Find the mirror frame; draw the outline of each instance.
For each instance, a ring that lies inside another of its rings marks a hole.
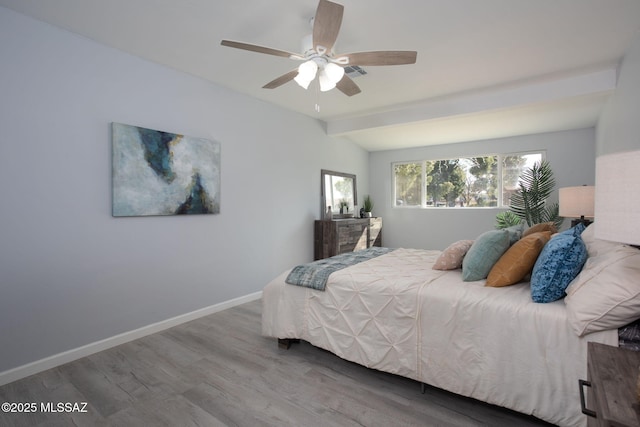
[[[351,179],[353,184],[352,189],[353,199],[351,205],[351,215],[346,215],[335,213],[335,206],[332,206],[333,218],[339,219],[357,217],[357,213],[355,212],[355,208],[357,205],[357,188],[356,175],[352,174],[322,169],[321,172],[321,218],[325,220],[325,216],[327,204],[327,190],[325,187],[326,176],[334,176]]]

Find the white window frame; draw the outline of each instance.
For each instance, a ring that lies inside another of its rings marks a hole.
[[[463,209],[503,209],[509,207],[503,200],[503,161],[504,157],[532,155],[533,154],[539,154],[542,161],[546,160],[546,150],[532,150],[526,151],[463,156],[444,158],[432,158],[421,160],[391,162],[392,188],[392,208],[405,209],[454,209],[458,210]],[[462,208],[445,206],[444,207],[428,206],[426,202],[427,196],[425,189],[426,187],[426,162],[457,159],[464,158],[491,157],[498,156],[497,169],[498,180],[496,192],[498,196],[497,206],[479,207],[475,206]],[[397,190],[395,169],[396,165],[404,165],[407,164],[421,164],[420,205],[399,205],[396,203],[398,199],[396,192]]]

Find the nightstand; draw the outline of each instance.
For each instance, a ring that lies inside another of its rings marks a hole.
[[[636,387],[640,364],[640,352],[634,351],[597,343],[588,342],[588,381],[580,380],[580,391],[582,410],[588,417],[588,426],[599,426],[636,427],[640,425],[640,403],[637,396]],[[588,391],[588,398],[586,404],[584,395],[585,387]]]

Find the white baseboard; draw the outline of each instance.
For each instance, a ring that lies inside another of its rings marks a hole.
[[[4,385],[29,376],[64,364],[142,337],[165,330],[183,323],[261,298],[261,291],[207,307],[146,326],[60,353],[0,373],[0,386]]]

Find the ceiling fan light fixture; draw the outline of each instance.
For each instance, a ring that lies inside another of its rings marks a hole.
[[[328,63],[324,68],[324,72],[325,72],[330,81],[336,84],[342,79],[345,73],[344,68],[334,63]]]
[[[298,75],[294,79],[296,83],[305,89],[307,89],[312,80],[315,78],[318,68],[317,62],[310,60],[301,64],[298,68]]]
[[[311,82],[311,80],[305,80],[301,79],[298,75],[298,77],[295,77],[294,80],[299,86],[306,90],[309,86]]]
[[[287,72],[262,87],[266,89],[273,89],[293,80],[306,90],[318,74],[322,91],[327,91],[336,87],[339,91],[348,96],[352,96],[361,92],[360,88],[352,81],[350,73],[343,67],[364,66],[379,66],[415,64],[417,56],[417,51],[383,51],[355,52],[343,55],[335,55],[336,43],[343,18],[344,6],[329,0],[319,0],[315,15],[310,21],[312,32],[301,39],[301,54],[294,53],[253,44],[227,40],[222,40],[221,45],[234,48],[291,59],[304,62],[298,68]]]
[[[328,91],[336,87],[336,82],[332,81],[332,80],[327,74],[326,69],[322,69],[319,74],[319,81],[320,89],[323,93],[324,92]]]

